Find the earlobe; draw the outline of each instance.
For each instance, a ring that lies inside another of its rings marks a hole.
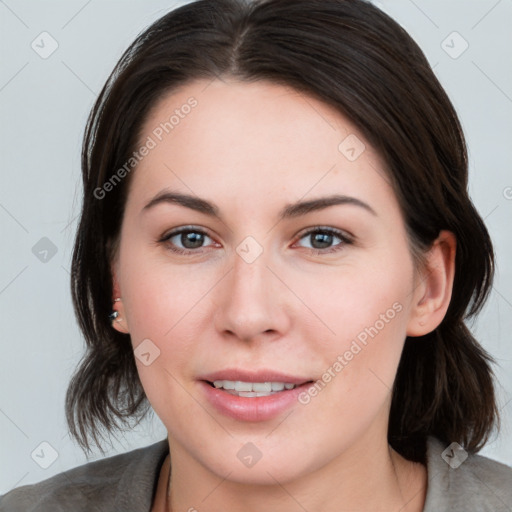
[[[109,317],[114,329],[124,334],[129,334],[129,329],[127,323],[119,282],[116,269],[114,265],[111,265],[111,271],[113,287],[112,288],[113,292],[112,303],[112,311]]]
[[[429,333],[436,329],[442,321],[448,309],[451,299],[455,269],[456,240],[453,232],[442,230],[426,255],[425,267],[419,283],[414,291],[414,298],[410,317],[407,329],[407,336],[421,336]]]

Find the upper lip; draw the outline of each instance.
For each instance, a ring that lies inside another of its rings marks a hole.
[[[298,385],[312,381],[312,379],[283,373],[268,369],[259,369],[258,371],[229,368],[211,373],[205,374],[199,377],[200,380],[211,382],[223,380],[250,382],[277,382],[288,383]]]

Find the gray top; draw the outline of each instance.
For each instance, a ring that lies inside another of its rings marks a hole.
[[[92,462],[64,472],[38,483],[19,487],[0,497],[0,512],[108,512],[112,511],[127,512],[150,512],[156,490],[160,469],[169,450],[166,439],[152,445],[115,456]],[[512,512],[512,468],[482,456],[471,454],[459,465],[461,452],[452,450],[433,437],[429,437],[427,443],[427,463],[428,485],[424,512]]]

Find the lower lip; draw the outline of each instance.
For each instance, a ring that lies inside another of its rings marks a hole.
[[[209,402],[221,413],[236,420],[252,422],[259,422],[273,419],[294,404],[297,404],[299,394],[312,385],[312,382],[305,383],[290,390],[284,390],[268,396],[262,397],[239,397],[226,392],[219,388],[212,387],[207,381],[200,381],[200,384]]]

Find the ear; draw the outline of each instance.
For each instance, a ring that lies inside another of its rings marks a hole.
[[[456,238],[451,231],[442,230],[426,255],[425,266],[418,277],[419,281],[415,288],[410,318],[407,327],[407,336],[421,336],[429,333],[436,329],[442,321],[449,306],[452,293],[455,268]]]
[[[117,266],[114,262],[111,266],[112,284],[113,294],[112,298],[113,310],[118,312],[118,316],[112,322],[112,327],[118,331],[125,334],[129,334],[129,330],[123,302],[123,298],[120,287],[119,283]]]

